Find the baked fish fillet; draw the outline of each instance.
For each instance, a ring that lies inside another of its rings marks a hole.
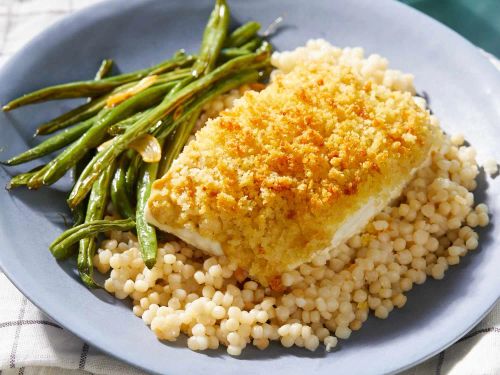
[[[233,107],[208,123],[184,149],[167,174],[154,183],[146,215],[149,222],[161,229],[210,254],[227,256],[263,285],[273,284],[281,274],[342,243],[358,232],[401,191],[417,169],[428,159],[436,129],[431,125],[428,112],[417,106],[411,94],[390,90],[383,86],[364,81],[348,67],[318,62],[308,62],[293,69],[290,73],[277,75],[271,84],[261,92],[247,92]]]

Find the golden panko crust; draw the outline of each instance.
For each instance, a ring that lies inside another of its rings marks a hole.
[[[271,84],[261,92],[247,92],[232,109],[226,110],[217,118],[208,121],[206,126],[196,134],[196,139],[187,145],[168,173],[154,183],[148,206],[150,213],[158,222],[174,228],[185,228],[220,243],[225,254],[254,278],[266,285],[282,272],[311,259],[314,254],[330,245],[333,236],[344,220],[364,205],[372,195],[386,194],[387,188],[408,181],[411,171],[426,159],[432,143],[433,132],[428,113],[417,106],[409,93],[391,91],[383,86],[364,81],[347,66],[337,66],[320,62],[297,66],[291,73],[277,75]]]

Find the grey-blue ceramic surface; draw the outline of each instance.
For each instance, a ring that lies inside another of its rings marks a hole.
[[[71,262],[57,263],[46,248],[64,226],[59,213],[64,212],[67,181],[36,192],[20,189],[12,192],[0,191],[0,260],[5,273],[30,300],[62,325],[94,346],[124,361],[153,373],[190,375],[203,373],[232,374],[295,374],[309,372],[316,374],[374,374],[391,373],[413,365],[437,353],[461,337],[481,319],[498,299],[500,280],[500,236],[496,235],[500,222],[500,183],[481,174],[476,199],[488,203],[492,213],[492,224],[481,232],[481,247],[463,259],[460,264],[449,271],[443,281],[430,281],[414,288],[404,309],[393,312],[387,320],[370,319],[365,326],[330,354],[321,349],[313,353],[299,349],[285,349],[275,345],[263,352],[250,347],[239,358],[232,358],[223,351],[193,352],[186,348],[184,338],[175,343],[160,343],[128,306],[101,291],[90,291],[80,283]],[[392,1],[292,0],[234,0],[230,2],[235,23],[258,19],[264,26],[280,15],[285,15],[284,28],[273,38],[276,48],[283,50],[302,45],[310,38],[324,38],[338,46],[363,46],[367,53],[378,53],[389,58],[392,67],[416,74],[416,89],[428,93],[433,111],[438,115],[446,131],[466,133],[467,140],[483,154],[488,154],[500,159],[500,75],[475,47],[447,28],[404,5]],[[0,103],[37,88],[51,84],[92,77],[102,58],[114,58],[122,72],[156,63],[180,48],[195,51],[212,4],[208,1],[188,0],[107,1],[68,17],[36,38],[5,65],[0,73]],[[35,142],[31,137],[35,126],[75,104],[70,101],[34,105],[0,115],[0,158],[4,159],[19,152]],[[0,185],[5,185],[11,175],[22,168],[4,169],[0,169]]]

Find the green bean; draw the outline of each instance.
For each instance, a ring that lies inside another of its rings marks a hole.
[[[241,48],[245,50],[251,51],[255,51],[258,47],[260,47],[262,43],[262,39],[259,37],[255,37],[240,47]]]
[[[194,64],[192,70],[193,77],[201,76],[206,71],[211,71],[215,65],[222,46],[226,37],[229,23],[230,13],[229,9],[225,0],[216,0],[215,6],[206,25],[200,50],[199,55]]]
[[[31,177],[44,167],[44,165],[40,165],[27,172],[17,175],[11,178],[11,179],[7,184],[5,189],[10,190],[18,187],[27,185],[27,183]]]
[[[90,195],[89,202],[90,200],[88,211],[87,220],[93,220],[103,217],[105,205],[107,200],[108,186],[111,185],[111,196],[115,207],[119,210],[122,206],[122,201],[118,202],[117,197],[121,194],[121,198],[128,200],[128,196],[123,194],[123,176],[124,167],[121,162],[114,174],[112,181],[111,180],[112,173],[108,172],[104,178],[105,182],[101,182],[103,177],[102,176],[97,180],[98,184],[94,184]],[[78,267],[82,281],[90,288],[94,288],[98,287],[93,277],[93,259],[97,245],[94,238],[85,238],[80,241],[80,248],[78,256]],[[134,153],[133,160],[141,160],[140,155]],[[133,212],[130,216],[135,216],[133,211],[129,206],[129,211]],[[122,185],[113,185],[119,180]],[[118,189],[122,193],[117,194]],[[114,170],[113,165],[110,170]],[[94,206],[99,203],[98,207]],[[126,170],[129,172],[130,168]]]
[[[111,184],[111,198],[114,207],[122,218],[135,217],[135,213],[130,202],[128,194],[126,188],[126,173],[130,163],[130,159],[125,151],[120,158],[113,178]]]
[[[174,81],[180,80],[191,75],[191,68],[180,68],[173,71],[158,75],[157,74],[157,79],[154,83],[152,87],[167,83]],[[119,88],[116,92],[120,92],[120,91],[136,84],[135,81],[134,83],[125,85]]]
[[[111,230],[125,231],[136,228],[142,256],[147,267],[153,267],[157,257],[157,240],[155,228],[147,222],[145,214],[153,182],[169,167],[182,150],[192,132],[204,104],[221,94],[245,83],[258,81],[269,66],[270,48],[256,35],[261,25],[251,21],[228,34],[229,10],[225,0],[217,0],[206,26],[198,56],[187,56],[183,52],[153,67],[108,78],[103,78],[112,66],[112,60],[103,60],[94,81],[81,81],[43,88],[14,100],[2,108],[7,111],[23,105],[55,99],[88,97],[90,101],[40,126],[36,134],[48,134],[60,129],[64,130],[29,150],[8,160],[7,165],[19,164],[48,154],[65,146],[65,150],[44,166],[13,178],[10,185],[26,184],[30,188],[37,188],[43,184],[50,185],[59,179],[71,168],[75,169],[75,183],[67,201],[73,212],[75,224],[79,224],[61,234],[49,247],[57,260],[71,254],[72,246],[79,241],[78,268],[82,280],[88,287],[98,287],[93,277],[93,260],[97,247],[96,237],[99,232]],[[131,142],[147,133],[154,135],[162,146],[162,157],[159,163],[145,163],[139,153],[128,148]],[[106,107],[110,95],[126,90],[148,75],[159,76],[152,86],[111,108]],[[110,221],[103,219],[108,200],[125,220]],[[110,135],[115,137],[87,163],[84,158],[94,153],[93,149],[108,139]],[[217,64],[225,59],[230,60],[216,68]],[[85,219],[81,212],[86,205]],[[135,209],[130,197],[136,200]],[[79,174],[80,165],[86,165]]]
[[[79,244],[88,239],[89,241],[85,242],[83,245],[79,245],[77,260],[77,266],[79,273],[80,278],[85,285],[89,288],[93,289],[100,288],[100,287],[95,281],[93,277],[93,258],[97,249],[97,246],[95,238],[85,238],[81,240],[80,239]]]
[[[228,30],[230,14],[229,9],[225,0],[216,0],[215,6],[210,16],[204,31],[200,50],[195,62],[191,69],[191,75],[178,83],[171,91],[168,95],[171,97],[183,88],[205,73],[213,70],[224,41]]]
[[[215,64],[220,53],[226,37],[229,24],[229,10],[225,1],[217,1],[216,5],[212,13],[205,29],[198,59],[196,61],[193,66],[193,77],[212,71]],[[171,163],[175,159],[187,140],[200,114],[201,108],[193,112],[185,123],[170,136],[171,140],[166,144],[171,146],[163,155],[168,159],[162,164],[168,164],[169,168]],[[185,135],[187,130],[187,138]]]
[[[123,133],[126,129],[128,127],[132,125],[137,121],[143,116],[151,111],[153,109],[149,109],[144,111],[135,114],[127,118],[116,123],[108,128],[108,132],[111,136],[115,136]]]
[[[82,201],[79,205],[72,209],[71,210],[72,215],[73,219],[73,227],[81,224],[85,221],[86,209],[87,205],[85,201]],[[90,153],[83,158],[78,161],[73,168],[73,180],[75,181],[79,176],[91,157]]]
[[[201,110],[201,108],[190,111],[189,117],[183,123],[176,127],[176,131],[171,134],[167,140],[166,144],[160,165],[159,172],[160,176],[164,175],[168,170],[173,162],[181,152],[189,137],[199,117]]]
[[[123,134],[126,130],[130,127],[142,117],[147,114],[154,110],[154,108],[139,113],[117,123],[111,126],[108,130],[108,134],[115,136]],[[180,108],[178,112],[177,110],[171,115],[167,116],[164,120],[159,121],[154,125],[148,129],[148,133],[154,136],[158,135],[158,130],[165,126],[165,124],[173,122],[172,121],[171,117],[176,117],[181,114],[183,108]],[[184,104],[184,107],[188,107],[190,103],[195,100],[191,99]]]
[[[34,135],[46,135],[69,126],[88,119],[94,116],[105,106],[106,98],[102,97],[91,101],[65,113],[58,117],[39,126]]]
[[[35,135],[45,135],[66,127],[94,116],[103,108],[105,107],[109,95],[125,90],[135,85],[136,81],[129,83],[121,86],[112,91],[112,93],[108,95],[104,95],[80,106],[38,127]],[[176,79],[183,78],[190,73],[190,69],[178,69],[178,70],[160,75],[154,86],[156,86]]]
[[[248,42],[243,45],[239,47],[227,47],[221,50],[221,59],[226,60],[247,54],[254,51],[262,44],[262,40],[258,37],[255,37]]]
[[[204,31],[200,49],[198,56],[195,62],[191,68],[191,75],[178,83],[169,93],[169,97],[173,97],[177,92],[201,76],[212,71],[215,65],[227,35],[229,24],[230,13],[227,5],[226,0],[216,0],[214,8],[211,13]]]
[[[234,58],[246,55],[250,53],[251,52],[247,50],[239,47],[235,48],[224,48],[221,52],[221,57],[222,61],[226,61]]]
[[[205,73],[211,71],[215,65],[222,46],[227,34],[230,14],[229,9],[225,0],[216,0],[216,3],[205,28],[199,54],[191,69],[191,75],[180,81],[171,91],[168,95],[171,97],[183,88]]]
[[[105,107],[108,98],[111,94],[123,91],[137,84],[137,81],[136,81],[122,85],[114,90],[109,94],[104,95],[74,109],[38,127],[35,135],[45,135],[66,127],[89,118],[97,114],[101,109]],[[157,80],[153,86],[160,85],[189,75],[190,69],[177,69],[177,70],[159,75]]]
[[[109,199],[109,189],[115,168],[115,163],[112,163],[99,178],[93,186],[90,194],[85,217],[85,222],[90,222],[103,219],[105,212],[107,203]],[[79,240],[79,247],[77,265],[81,279],[87,286],[93,288],[98,286],[93,279],[93,259],[96,249],[96,245],[95,236],[90,236]]]
[[[104,59],[101,63],[100,67],[99,68],[94,77],[94,80],[97,81],[102,79],[106,77],[110,72],[114,63],[112,59]],[[94,99],[90,97],[88,99],[87,97],[87,102],[90,102]]]
[[[126,83],[139,80],[149,75],[155,75],[171,71],[177,68],[186,66],[194,60],[192,56],[188,56],[181,54],[150,68],[145,69],[130,73],[115,76],[97,81],[82,81],[69,83],[47,87],[22,96],[10,102],[3,107],[3,111],[8,111],[21,106],[50,100],[83,97],[95,97],[105,94]]]
[[[101,64],[94,78],[95,82],[102,79],[106,77],[111,70],[113,65],[113,60],[111,59],[104,59],[101,63]]]
[[[113,230],[126,231],[135,228],[135,221],[129,218],[129,219],[110,221],[112,220],[97,220],[88,222],[72,228],[64,232],[51,244],[49,248],[56,259],[64,258],[67,254],[68,248],[82,239],[102,232]]]
[[[93,186],[91,193],[89,196],[89,200],[87,208],[85,220],[90,221],[102,219],[106,210],[106,206],[108,202],[109,193],[109,189],[114,173],[116,165],[117,164],[113,163],[105,169],[103,174],[99,178]]]
[[[33,188],[37,188],[43,184],[50,185],[59,179],[86,153],[92,148],[97,147],[104,139],[107,133],[107,128],[111,125],[139,111],[143,110],[159,100],[168,92],[175,83],[171,82],[156,86],[151,87],[141,92],[110,109],[106,109],[99,115],[91,128],[36,174],[32,177],[28,183],[28,187]],[[88,191],[97,177],[97,174],[95,179],[90,183]],[[104,168],[101,168],[99,172],[100,174]]]
[[[48,122],[39,126],[34,135],[44,135],[52,133],[57,130],[65,128],[71,125],[85,120],[97,114],[105,105],[105,97],[93,100],[89,97],[87,103],[67,112]],[[105,77],[111,68],[114,61],[105,58],[102,62],[95,76],[94,80],[99,80]]]
[[[136,181],[139,169],[142,163],[141,155],[134,151],[133,155],[125,176],[126,189],[130,197],[131,196],[135,196],[135,191]]]
[[[80,137],[89,129],[90,129],[95,121],[95,118],[91,118],[72,127],[64,130],[61,132],[47,139],[36,146],[18,155],[13,157],[2,163],[8,165],[15,165],[23,163],[42,157],[62,148],[62,147],[66,146]]]
[[[79,205],[72,209],[71,212],[73,219],[73,225],[75,226],[79,225],[83,223],[85,219],[85,206],[82,201],[82,204]]]
[[[142,258],[145,264],[148,268],[152,268],[156,262],[157,250],[157,241],[155,228],[146,221],[145,215],[145,211],[151,191],[151,187],[157,176],[158,167],[158,163],[143,163],[139,171],[137,190],[136,221],[136,225],[137,235],[140,246]]]
[[[97,219],[102,219],[105,209],[107,189],[109,182],[110,171],[107,169],[96,183],[96,190],[99,190],[99,199],[102,200],[98,204],[95,196],[91,193],[89,199],[92,199],[90,204],[86,204],[86,202],[82,202],[72,210],[73,218],[74,222],[73,226],[77,226],[84,223],[88,215],[90,217],[86,220]],[[79,241],[78,262],[78,266],[81,279],[87,286],[92,287],[97,286],[93,279],[93,263],[89,263],[89,259],[93,262],[92,258],[96,250],[96,244],[94,239],[86,238]],[[94,79],[97,80],[104,78],[112,67],[113,61],[106,58],[101,64],[96,74]],[[89,162],[88,155],[80,160],[74,165],[74,181],[79,177],[84,167]],[[101,193],[101,185],[104,178],[104,194]],[[89,97],[88,101],[93,100]],[[93,215],[89,214],[93,212]]]
[[[173,95],[167,95],[163,101],[150,113],[140,119],[126,130],[124,134],[115,137],[111,145],[104,150],[98,153],[88,165],[82,173],[82,175],[73,189],[68,200],[69,206],[74,206],[86,196],[92,185],[103,169],[122,152],[123,152],[132,141],[138,137],[148,132],[148,128],[170,114],[174,109],[211,85],[237,71],[244,68],[259,68],[268,65],[269,52],[265,51],[263,52],[251,54],[234,59],[227,62],[213,71],[186,86]]]
[[[263,40],[260,46],[256,49],[256,53],[260,52],[261,53],[267,53],[269,57],[270,56],[273,50],[273,48],[271,44],[265,40]],[[270,64],[269,64],[264,68],[267,69],[272,68]]]
[[[241,46],[250,40],[255,37],[261,26],[258,22],[250,21],[241,26],[233,31],[227,39],[223,47],[239,47]]]
[[[65,146],[72,142],[82,135],[87,130],[92,126],[94,119],[90,119],[79,124],[70,129],[67,129],[53,137],[49,138],[33,148],[22,153],[6,161],[4,164],[9,165],[14,165],[26,162],[44,156]],[[95,76],[95,80],[101,79],[103,77],[108,73],[113,63],[112,60],[107,59],[102,62]],[[76,174],[75,180],[79,176],[81,169]]]

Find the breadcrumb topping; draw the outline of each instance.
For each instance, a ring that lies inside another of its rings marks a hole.
[[[265,285],[290,268],[311,259],[317,252],[328,247],[336,231],[349,216],[364,206],[372,196],[390,194],[390,189],[409,180],[414,169],[420,166],[427,157],[432,144],[433,131],[428,112],[417,105],[410,93],[390,90],[382,85],[364,80],[348,66],[309,61],[298,65],[288,74],[275,74],[272,84],[260,92],[247,92],[233,107],[207,123],[187,146],[166,175],[155,182],[148,204],[149,211],[156,221],[174,228],[183,228],[220,243],[225,254],[253,277]]]

